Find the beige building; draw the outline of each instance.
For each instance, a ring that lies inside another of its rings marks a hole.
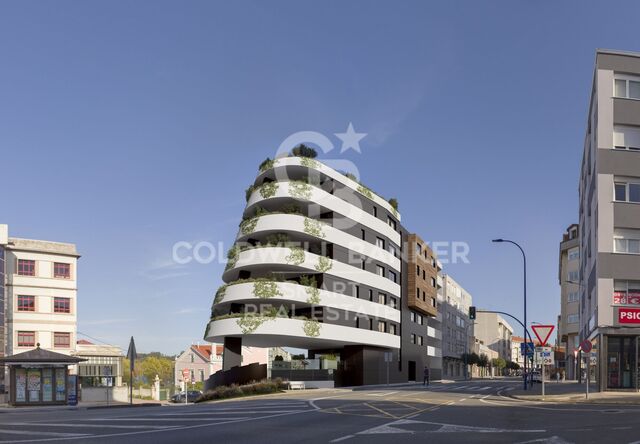
[[[492,313],[478,312],[474,329],[476,339],[491,350],[495,351],[499,357],[508,361],[511,360],[512,350],[511,340],[513,333],[513,329],[508,322],[497,313]]]
[[[558,345],[565,347],[566,351],[564,366],[567,379],[576,379],[576,360],[574,352],[579,348],[580,311],[579,292],[580,245],[579,228],[577,224],[569,226],[563,236],[559,251],[559,271],[558,276],[560,288],[560,299],[561,307],[558,325]]]
[[[33,349],[39,343],[41,348],[70,355],[75,349],[77,329],[77,262],[79,255],[74,244],[13,238],[7,236],[8,229],[6,225],[0,225],[0,247],[4,249],[5,269],[5,290],[6,322],[5,355],[11,355]]]
[[[76,350],[73,355],[87,360],[78,364],[78,374],[81,386],[84,390],[89,387],[118,387],[123,385],[122,379],[123,375],[123,366],[124,356],[122,351],[119,347],[105,344],[95,344],[84,339],[77,341]]]

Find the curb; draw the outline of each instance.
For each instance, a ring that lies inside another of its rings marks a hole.
[[[159,407],[164,404],[158,403],[145,403],[143,404],[126,404],[122,405],[118,404],[112,405],[102,405],[96,406],[80,407],[88,410],[101,409],[125,408],[129,408],[150,407]]]

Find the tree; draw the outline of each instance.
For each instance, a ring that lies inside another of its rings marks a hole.
[[[318,156],[316,150],[303,144],[299,144],[299,145],[292,149],[292,152],[293,156],[302,157],[314,158]]]
[[[173,361],[165,356],[159,355],[152,355],[150,354],[143,359],[139,364],[137,374],[142,376],[146,383],[149,384],[153,383],[157,374],[162,384],[172,384],[174,378]]]
[[[483,370],[482,374],[484,377],[486,369],[489,365],[489,359],[487,355],[485,354],[481,354],[479,358],[478,364],[479,368],[480,366]]]

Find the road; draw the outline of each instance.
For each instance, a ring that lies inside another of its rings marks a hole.
[[[640,411],[640,406],[619,406],[543,403],[511,399],[507,394],[521,383],[515,380],[479,380],[446,384],[437,382],[425,389],[418,385],[351,391],[339,389],[311,390],[215,403],[150,407],[98,409],[84,409],[14,410],[0,413],[0,442],[147,443],[179,443],[213,441],[227,443],[275,442],[280,443],[386,443],[392,440],[446,443],[631,443],[639,440],[640,423],[635,419]]]

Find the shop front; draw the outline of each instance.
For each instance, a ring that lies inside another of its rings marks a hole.
[[[37,349],[14,355],[0,358],[0,363],[9,367],[9,404],[17,406],[44,405],[49,405],[73,403],[77,402],[77,375],[69,375],[69,365],[74,365],[85,360],[83,359],[41,349],[38,344]]]

